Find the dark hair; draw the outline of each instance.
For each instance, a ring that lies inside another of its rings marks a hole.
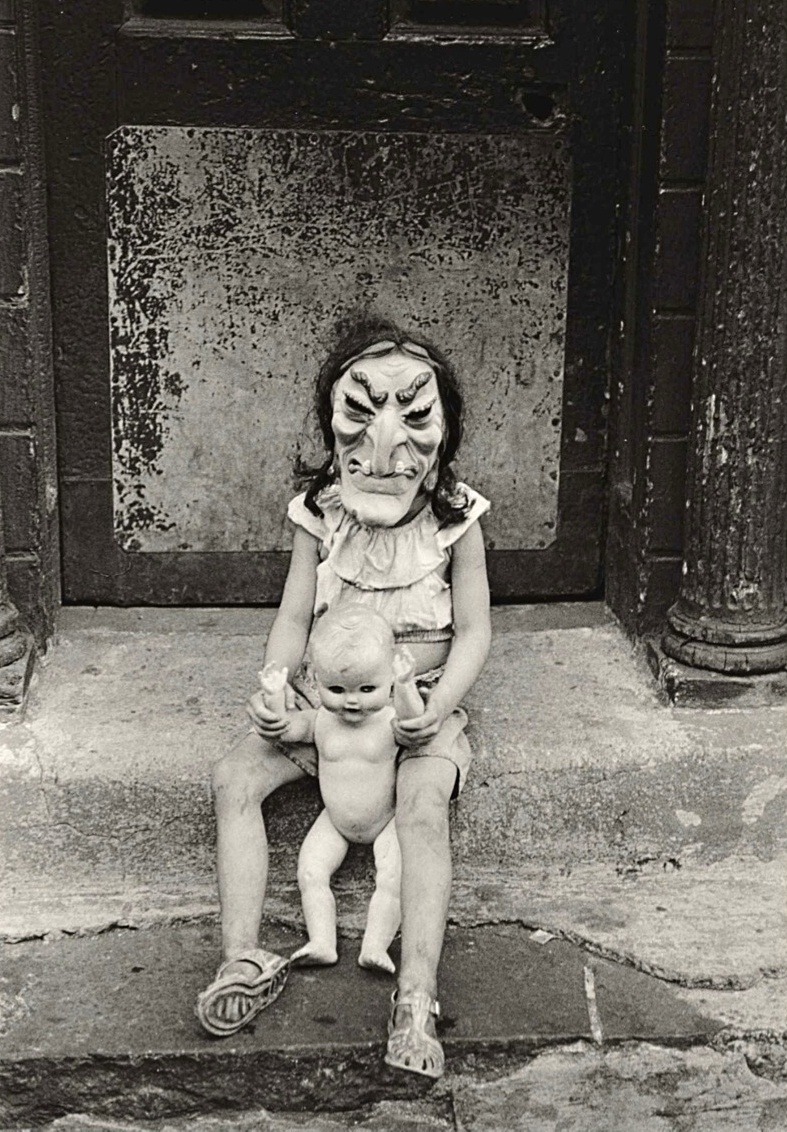
[[[335,439],[332,428],[332,389],[342,374],[348,360],[362,354],[373,345],[382,341],[390,341],[399,346],[411,342],[427,351],[435,374],[443,410],[445,426],[443,439],[439,447],[437,464],[438,478],[432,497],[432,509],[439,523],[444,526],[463,521],[470,505],[466,494],[459,490],[451,465],[462,438],[464,406],[456,372],[442,352],[421,335],[405,331],[392,321],[380,316],[366,314],[343,320],[335,326],[335,344],[319,371],[315,389],[314,408],[327,455],[323,463],[316,467],[310,467],[297,460],[296,473],[301,480],[308,483],[304,503],[314,515],[322,516],[317,500],[319,493],[334,481],[333,464]]]

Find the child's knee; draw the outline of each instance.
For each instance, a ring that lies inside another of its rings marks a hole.
[[[425,784],[420,791],[405,794],[398,797],[396,811],[396,827],[400,841],[415,832],[424,831],[437,834],[447,832],[449,823],[448,805],[442,789]]]
[[[448,814],[435,807],[427,809],[419,808],[406,815],[400,824],[399,835],[403,854],[413,850],[420,852],[426,849],[433,851],[446,851],[450,841],[450,829]]]
[[[253,801],[259,803],[282,783],[274,761],[272,748],[265,740],[255,735],[251,735],[219,760],[214,766],[212,772],[212,785],[215,799],[218,805],[224,800]]]

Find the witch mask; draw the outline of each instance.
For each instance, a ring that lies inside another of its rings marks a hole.
[[[439,451],[444,429],[444,416],[435,374],[429,355],[419,347],[401,348],[390,342],[374,345],[362,355],[349,361],[333,389],[333,429],[342,505],[364,525],[392,528],[417,510],[421,495],[434,488]]]

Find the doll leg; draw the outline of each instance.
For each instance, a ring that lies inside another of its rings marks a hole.
[[[327,810],[323,810],[308,833],[301,847],[298,865],[298,881],[309,940],[307,944],[292,954],[291,963],[302,965],[331,965],[337,962],[336,915],[335,901],[330,886],[330,878],[345,858],[349,843],[336,829],[329,816]]]
[[[401,856],[394,818],[392,819],[375,839],[373,848],[376,870],[376,884],[369,908],[366,928],[358,961],[361,967],[380,970],[393,974],[395,967],[388,954],[388,949],[399,927],[401,916],[400,896],[401,876]]]

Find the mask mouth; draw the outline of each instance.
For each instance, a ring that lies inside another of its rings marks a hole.
[[[408,480],[413,480],[419,475],[419,469],[411,464],[405,464],[402,460],[397,461],[392,470],[382,475],[372,473],[371,460],[367,459],[362,461],[355,457],[348,459],[347,468],[350,475],[359,476],[378,481],[391,481],[403,477]]]

